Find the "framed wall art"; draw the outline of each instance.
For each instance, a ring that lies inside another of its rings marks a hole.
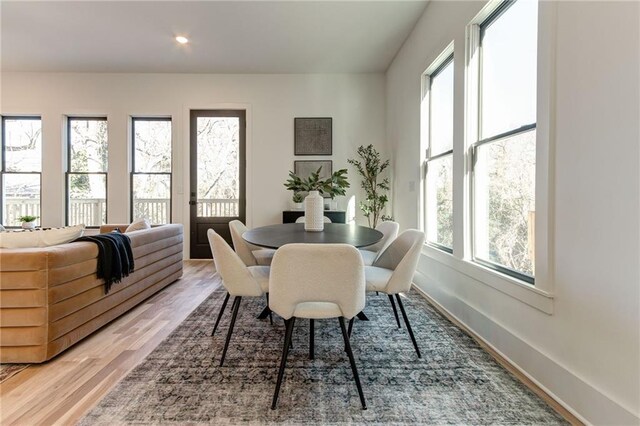
[[[306,178],[312,173],[318,170],[319,167],[323,167],[322,168],[319,175],[321,179],[326,179],[331,177],[332,171],[332,160],[299,160],[294,162],[294,173],[302,179]]]
[[[294,155],[332,155],[332,117],[327,118],[294,118]]]

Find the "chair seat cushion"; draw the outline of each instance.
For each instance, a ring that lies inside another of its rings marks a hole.
[[[296,305],[293,316],[299,318],[321,319],[328,318],[334,318],[343,316],[341,309],[337,304],[329,302],[303,302]]]
[[[254,278],[259,284],[263,292],[268,293],[269,289],[269,284],[270,266],[251,266],[247,268],[251,274]]]
[[[378,254],[377,252],[362,249],[358,249],[362,257],[364,265],[367,266],[371,266],[375,260]]]
[[[373,266],[365,266],[366,291],[380,291],[385,292],[388,283],[392,276],[394,271],[384,268]]]
[[[258,249],[251,252],[255,258],[258,265],[266,266],[270,265],[276,250],[270,249]]]

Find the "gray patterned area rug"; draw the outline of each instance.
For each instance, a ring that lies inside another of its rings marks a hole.
[[[125,378],[80,422],[85,425],[106,424],[237,424],[241,423],[334,424],[567,424],[564,420],[544,402],[504,369],[471,338],[437,312],[419,295],[414,292],[406,298],[405,305],[424,358],[418,359],[405,328],[398,329],[387,296],[368,295],[366,311],[370,322],[355,321],[352,344],[369,410],[361,409],[337,319],[315,321],[315,360],[308,360],[308,321],[298,319],[294,333],[294,346],[290,354],[276,411],[270,409],[284,337],[284,322],[276,316],[273,324],[255,318],[264,305],[264,299],[246,298],[242,304],[224,367],[218,366],[230,318],[230,303],[215,337],[208,336],[224,296],[223,290],[217,290],[138,366]]]

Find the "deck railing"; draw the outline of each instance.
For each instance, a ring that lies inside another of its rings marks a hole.
[[[21,221],[18,221],[18,217],[27,215],[36,216],[41,216],[39,199],[5,197],[6,209],[5,207],[3,218],[3,224],[6,226],[19,226]],[[35,222],[39,224],[39,219]]]
[[[239,199],[197,199],[197,213],[198,217],[237,217],[239,214]]]
[[[75,199],[70,202],[69,223],[82,223],[94,225],[105,223],[105,199]],[[135,199],[134,204],[134,218],[145,217],[153,224],[170,223],[170,199]],[[26,215],[42,216],[39,199],[25,198],[5,197],[6,206],[3,221],[6,226],[15,226],[19,225],[18,217]],[[197,205],[198,217],[234,217],[239,215],[239,199],[199,199]]]

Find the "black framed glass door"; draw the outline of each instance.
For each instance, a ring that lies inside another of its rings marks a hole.
[[[190,258],[212,258],[206,231],[211,227],[231,244],[231,238],[228,223],[233,220],[246,221],[246,112],[242,110],[192,110],[190,114],[190,221]]]

